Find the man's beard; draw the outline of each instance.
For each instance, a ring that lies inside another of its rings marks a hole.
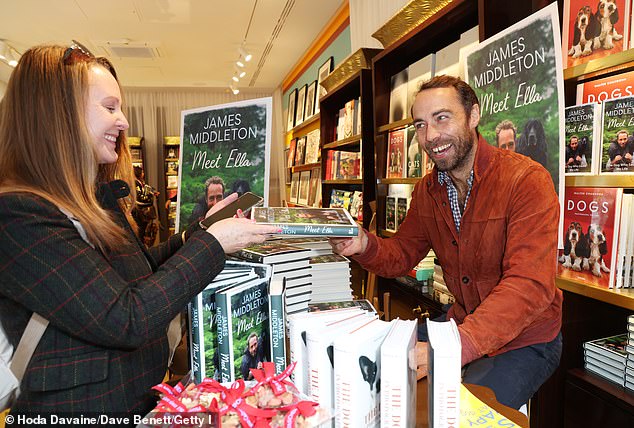
[[[446,172],[461,168],[466,162],[474,146],[474,142],[469,133],[468,129],[465,129],[465,132],[457,137],[441,139],[433,145],[436,147],[451,143],[455,150],[455,155],[450,159],[442,159],[438,160],[431,156],[432,161],[434,162],[438,170]]]

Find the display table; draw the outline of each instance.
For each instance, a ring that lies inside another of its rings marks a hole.
[[[489,388],[482,386],[469,384],[465,384],[468,390],[483,402],[511,421],[522,427],[529,428],[528,418],[517,410],[501,404],[497,401],[494,392]],[[416,428],[428,428],[428,389],[427,378],[417,381]]]

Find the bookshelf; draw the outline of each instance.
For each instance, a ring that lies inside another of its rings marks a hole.
[[[131,155],[131,159],[133,166],[138,166],[142,168],[145,173],[145,162],[144,137],[128,136],[126,137]]]
[[[168,236],[175,233],[176,209],[176,196],[178,192],[179,155],[180,155],[180,136],[169,136],[164,138],[163,151],[164,177],[164,192],[166,204],[164,208],[166,221],[165,225],[168,232]],[[171,199],[169,206],[166,202]]]
[[[341,190],[351,192],[357,191],[363,193],[363,200],[362,219],[358,222],[368,229],[371,218],[369,202],[375,200],[374,164],[373,149],[373,118],[372,74],[369,68],[360,68],[340,78],[340,83],[330,89],[326,95],[320,99],[321,129],[321,170],[322,202],[324,207],[331,206],[331,196],[333,190]],[[339,169],[336,157],[346,152],[360,153],[359,172],[351,178],[337,177]],[[351,119],[353,123],[351,135],[335,132],[340,124],[340,112],[346,108],[346,104],[356,100],[352,115],[357,117]],[[333,77],[338,77],[338,68],[346,66],[346,60],[333,71]],[[331,165],[326,164],[331,161]]]
[[[320,199],[318,190],[319,180],[321,175],[319,171],[321,164],[318,160],[320,155],[318,147],[316,161],[306,163],[306,145],[309,138],[316,138],[320,128],[320,112],[316,112],[304,120],[301,124],[294,126],[291,130],[286,133],[286,146],[291,149],[287,152],[287,156],[292,156],[292,159],[286,159],[287,163],[286,168],[287,183],[286,202],[288,206],[319,206]],[[309,180],[308,189],[308,195],[303,198],[300,204],[300,191],[301,183],[300,181]],[[304,147],[302,155],[298,156],[297,146],[301,143]]]

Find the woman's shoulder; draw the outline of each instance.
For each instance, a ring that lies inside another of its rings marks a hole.
[[[0,213],[7,214],[11,212],[23,212],[38,213],[36,212],[49,213],[59,211],[56,205],[42,196],[29,192],[6,192],[4,193],[0,193]]]

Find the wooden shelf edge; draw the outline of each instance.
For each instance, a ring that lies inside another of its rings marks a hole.
[[[564,69],[563,76],[565,80],[582,78],[586,75],[613,67],[626,68],[628,62],[634,61],[634,49],[628,49],[630,50],[623,51],[609,55],[605,57],[592,60],[586,63],[577,65],[577,66]]]
[[[380,184],[416,184],[423,178],[417,177],[412,177],[408,178],[381,178],[377,179],[377,183]]]
[[[377,128],[377,133],[381,134],[384,133],[388,132],[392,130],[403,128],[408,126],[412,124],[412,118],[407,118],[402,120],[380,126]]]
[[[380,234],[382,237],[386,237],[388,238],[394,236],[395,232],[390,231],[386,230],[380,230]]]
[[[582,176],[565,176],[565,182],[566,186],[571,187],[615,187],[634,188],[634,174],[630,175],[620,174],[612,174],[614,175],[604,174],[606,175]]]
[[[302,122],[301,124],[297,125],[291,129],[292,130],[286,132],[286,134],[294,134],[315,122],[319,120],[320,119],[320,115],[319,113],[315,113],[310,117]]]
[[[331,149],[339,147],[348,145],[357,144],[361,141],[361,135],[359,134],[348,138],[324,144],[321,150],[326,149]]]
[[[321,167],[321,162],[316,162],[318,163],[314,163],[299,165],[291,167],[291,171],[292,173],[296,172],[307,171],[317,168]]]
[[[556,276],[556,284],[560,289],[597,300],[617,306],[625,308],[630,310],[634,310],[634,289],[608,289],[585,284]]]
[[[333,179],[331,180],[322,180],[322,184],[363,184],[363,179]]]

